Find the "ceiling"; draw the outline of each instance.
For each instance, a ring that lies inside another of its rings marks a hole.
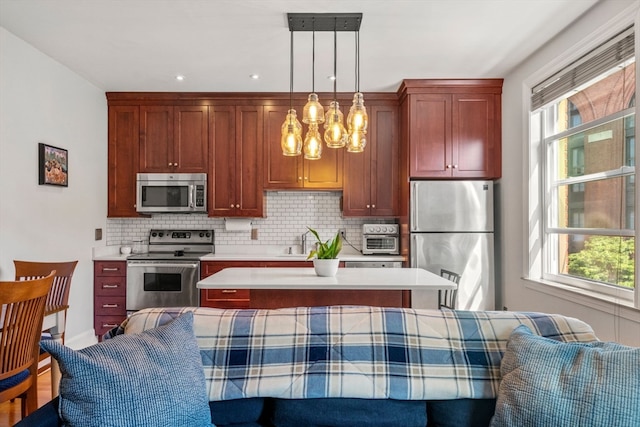
[[[502,78],[514,67],[595,4],[598,0],[327,0],[320,1],[292,0],[0,0],[0,25],[105,91],[289,92],[289,36],[287,12],[327,13],[358,12],[363,14],[360,32],[360,91],[395,92],[404,78]],[[309,92],[312,85],[312,32],[294,32],[294,92]],[[355,32],[338,32],[337,91],[351,92],[355,87]],[[333,72],[333,32],[316,32],[315,87],[316,92],[333,91],[333,84],[328,78]],[[179,74],[186,76],[182,82],[174,78]],[[250,79],[250,74],[259,74],[259,80]]]

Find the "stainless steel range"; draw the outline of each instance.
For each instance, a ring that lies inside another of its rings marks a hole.
[[[214,241],[214,230],[166,230],[152,229],[149,234],[149,253],[135,254],[127,257],[127,290],[126,307],[127,311],[135,311],[146,308],[157,307],[199,306],[199,294],[196,284],[200,277],[200,257],[215,252]]]

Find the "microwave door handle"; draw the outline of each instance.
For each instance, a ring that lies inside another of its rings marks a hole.
[[[190,186],[189,184],[189,191],[188,202],[189,208],[194,209],[194,202],[195,194],[194,196],[195,190],[195,186],[191,184]]]

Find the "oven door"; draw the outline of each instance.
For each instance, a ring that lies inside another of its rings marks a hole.
[[[134,311],[146,308],[161,307],[181,307],[192,306],[197,307],[199,303],[199,294],[196,284],[199,279],[199,261],[128,260],[127,265],[127,278],[126,307],[127,311]]]

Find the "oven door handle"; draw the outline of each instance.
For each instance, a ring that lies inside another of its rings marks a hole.
[[[161,268],[167,267],[188,268],[195,269],[199,267],[199,262],[189,263],[182,263],[160,262],[155,263],[149,262],[133,262],[129,261],[127,265],[129,267],[139,267],[146,268],[150,267]]]
[[[195,194],[195,186],[193,185],[189,185],[188,200],[188,204],[190,209],[194,209],[195,208],[194,204]]]

